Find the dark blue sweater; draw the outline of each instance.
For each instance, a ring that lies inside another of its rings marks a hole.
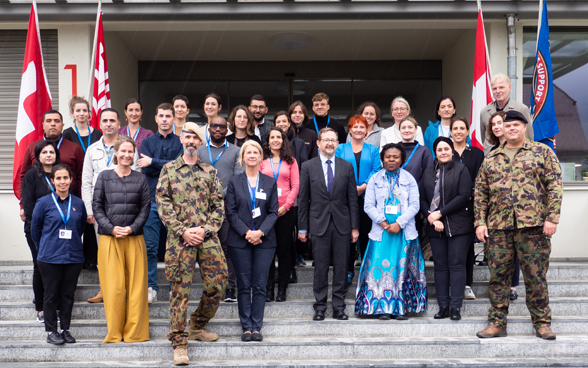
[[[151,166],[141,169],[146,176],[149,185],[151,200],[151,202],[155,202],[155,196],[156,188],[161,170],[165,164],[178,158],[183,152],[183,147],[180,141],[180,138],[172,132],[165,137],[158,132],[142,141],[140,153],[152,158]],[[139,159],[143,156],[139,155]]]

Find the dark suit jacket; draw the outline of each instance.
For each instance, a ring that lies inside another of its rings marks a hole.
[[[338,231],[342,234],[349,234],[351,229],[359,229],[359,220],[358,197],[354,171],[352,164],[342,159],[335,157],[335,172],[333,188],[333,194],[329,196],[324,178],[324,174],[320,156],[303,163],[300,177],[298,229],[307,230],[311,235],[322,236],[326,232],[331,216]]]
[[[246,231],[252,230],[254,222],[256,230],[260,230],[266,235],[261,238],[262,242],[258,247],[263,248],[276,248],[276,239],[274,230],[274,226],[278,216],[279,202],[278,204],[277,184],[274,178],[260,173],[259,191],[266,193],[266,200],[257,198],[256,202],[256,206],[260,208],[261,215],[254,219],[252,217],[252,212],[249,185],[245,172],[241,174],[231,177],[228,184],[225,205],[226,216],[230,226],[227,238],[227,246],[232,247],[243,248],[249,243],[245,238]]]

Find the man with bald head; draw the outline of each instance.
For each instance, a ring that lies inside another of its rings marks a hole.
[[[226,141],[226,137],[228,130],[228,126],[226,120],[219,116],[212,118],[208,126],[209,145],[200,145],[198,151],[198,155],[203,162],[210,164],[217,170],[218,176],[222,183],[223,189],[223,196],[225,196],[229,178],[245,171],[238,162],[240,148]],[[228,284],[224,299],[225,302],[237,302],[235,291],[236,287],[236,277],[233,264],[229,255],[229,249],[227,246],[227,236],[229,228],[228,222],[225,215],[222,226],[218,233],[220,242],[227,261],[228,271]]]

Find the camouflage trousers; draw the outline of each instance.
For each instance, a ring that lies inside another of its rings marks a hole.
[[[188,345],[186,326],[188,304],[195,267],[195,261],[199,263],[203,287],[202,296],[197,309],[191,314],[190,327],[197,329],[201,329],[205,327],[210,319],[214,317],[218,308],[227,284],[227,264],[221,245],[205,248],[178,246],[168,247],[165,258],[166,268],[166,276],[171,285],[170,310],[171,330],[167,337],[172,343],[173,348]]]
[[[488,320],[490,324],[501,327],[506,327],[508,311],[510,301],[509,294],[515,263],[515,253],[519,260],[521,269],[523,273],[526,291],[526,304],[531,316],[533,325],[535,329],[551,325],[551,310],[549,305],[548,288],[546,280],[546,274],[548,270],[551,247],[550,239],[544,236],[542,227],[533,227],[514,230],[489,230],[489,240],[485,246],[485,252],[488,258],[488,264],[490,272],[489,291],[489,298],[491,303]]]

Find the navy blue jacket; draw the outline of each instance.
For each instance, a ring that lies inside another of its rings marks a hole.
[[[31,227],[31,234],[38,252],[37,260],[47,263],[58,264],[84,263],[83,247],[81,238],[86,226],[87,215],[84,203],[81,199],[71,194],[71,210],[70,217],[66,228],[58,210],[52,198],[52,193],[43,197],[38,200],[33,212]],[[55,197],[65,217],[67,217],[68,199],[62,200],[55,193]],[[72,235],[71,239],[59,239],[59,230],[65,228],[72,231]]]
[[[238,175],[231,177],[228,184],[225,205],[226,216],[229,223],[230,227],[227,237],[227,243],[228,247],[244,248],[248,243],[244,236],[248,230],[252,230],[254,223],[256,230],[260,230],[266,235],[261,238],[262,243],[256,246],[260,248],[274,248],[277,246],[274,228],[275,223],[278,218],[278,211],[279,207],[276,181],[271,177],[260,173],[258,191],[266,193],[266,199],[264,200],[257,198],[256,202],[256,206],[260,208],[260,216],[253,219],[252,215],[251,200],[248,181],[245,172]]]
[[[178,136],[172,132],[165,137],[158,132],[142,141],[140,154],[144,154],[149,157],[152,158],[151,165],[142,169],[142,170],[146,177],[149,184],[151,202],[155,203],[155,196],[156,188],[161,170],[165,164],[178,158],[183,152],[183,147]]]

